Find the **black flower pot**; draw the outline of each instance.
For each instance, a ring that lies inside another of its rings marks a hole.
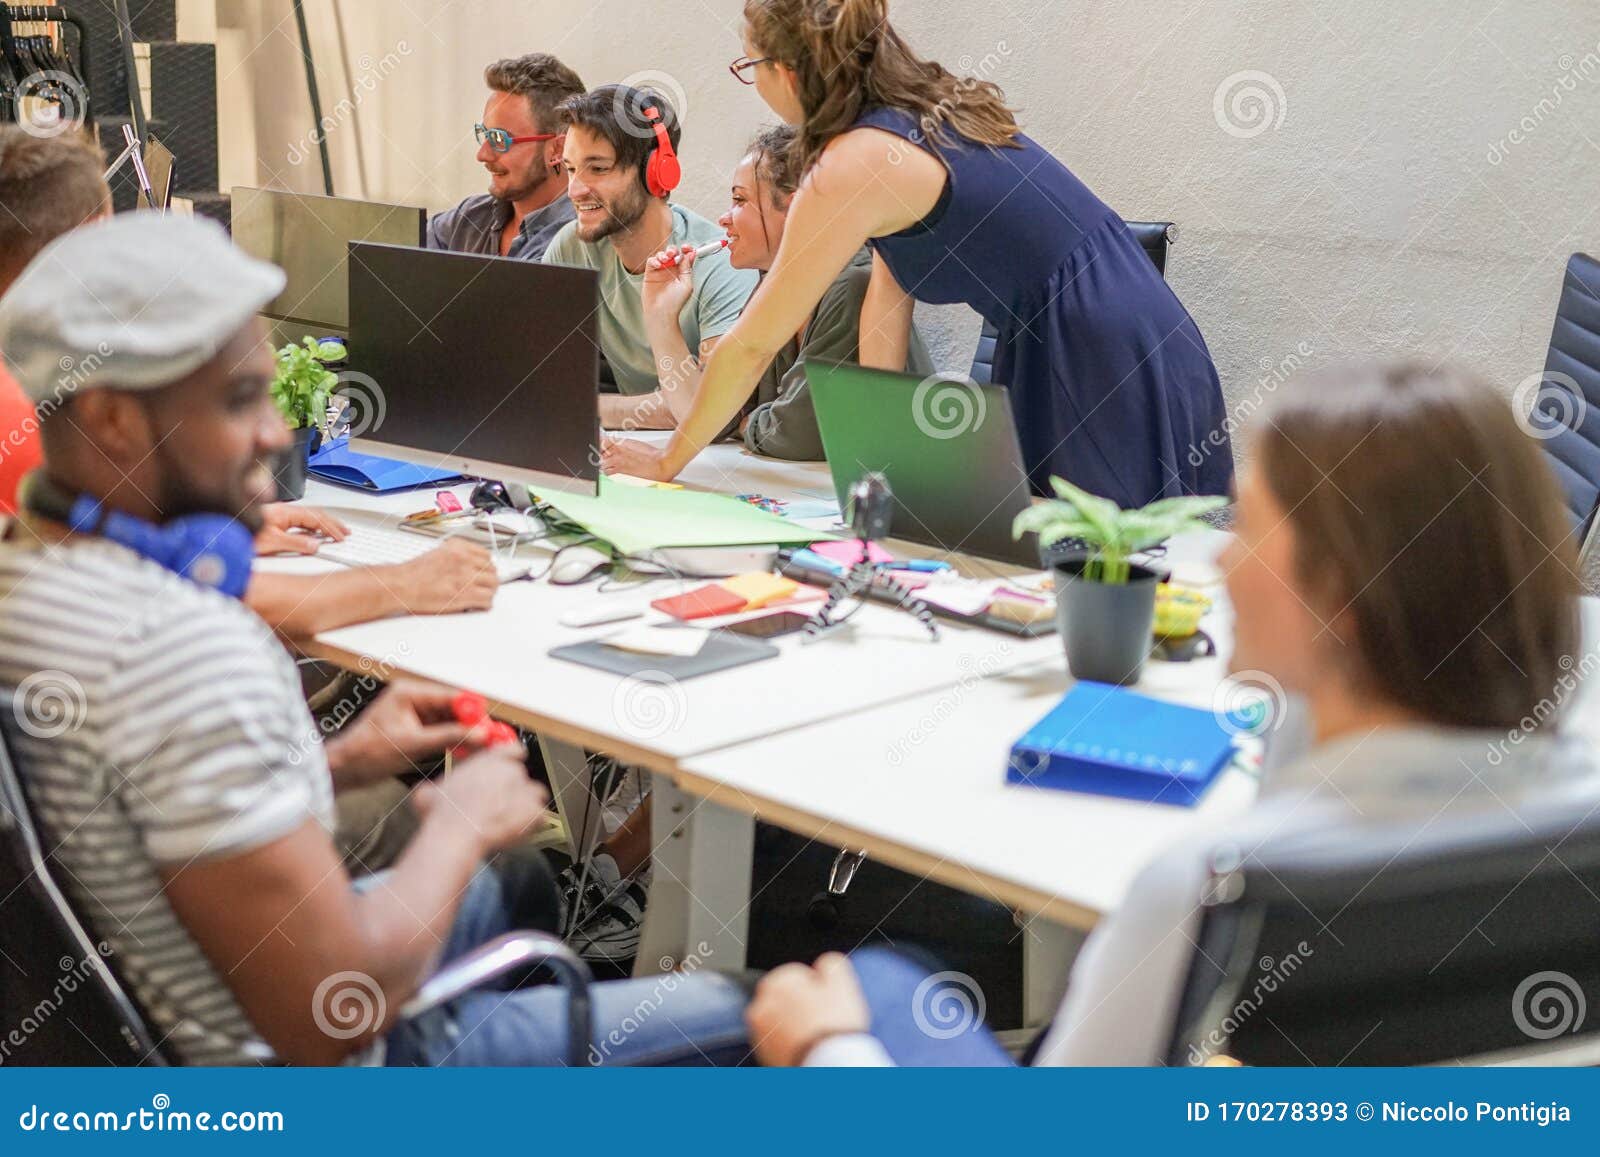
[[[309,457],[316,450],[320,432],[313,426],[290,430],[292,440],[291,445],[275,454],[271,464],[276,484],[278,501],[293,501],[303,498],[306,487]]]
[[[1151,648],[1157,586],[1166,576],[1133,563],[1126,584],[1109,584],[1082,578],[1083,559],[1059,562],[1054,567],[1057,621],[1070,672],[1077,679],[1116,684],[1137,683]]]

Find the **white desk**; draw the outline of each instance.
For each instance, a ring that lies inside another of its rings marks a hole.
[[[676,959],[705,940],[721,969],[742,967],[754,813],[834,842],[867,847],[883,858],[1080,927],[1092,921],[1101,898],[1055,894],[1056,863],[1038,864],[1020,879],[1007,876],[1003,838],[985,854],[975,847],[950,848],[948,823],[919,845],[912,836],[934,800],[911,769],[933,760],[957,777],[1004,764],[1005,747],[1063,691],[1066,677],[1058,638],[1027,640],[941,621],[941,640],[933,644],[910,616],[883,606],[867,606],[845,630],[809,644],[794,636],[778,641],[779,659],[683,682],[620,677],[548,657],[550,648],[606,634],[617,626],[567,628],[557,622],[564,610],[603,598],[640,599],[638,592],[601,596],[593,584],[567,589],[541,581],[506,584],[488,613],[384,620],[326,633],[307,649],[351,670],[400,672],[472,690],[490,699],[496,713],[541,735],[562,809],[572,823],[582,779],[582,749],[602,750],[659,773],[655,818],[656,871],[643,962]],[[830,494],[825,465],[773,463],[724,444],[698,459],[684,480],[712,488],[792,498]],[[427,494],[369,496],[312,482],[306,499],[357,520],[396,515],[427,505]],[[896,741],[954,708],[964,723],[943,722],[926,741],[910,745],[895,775],[902,786],[881,795],[867,790],[887,762]],[[1175,543],[1174,561],[1206,561],[1226,538],[1209,532]],[[1184,669],[1194,697],[1207,702],[1221,665],[1210,659]],[[1008,671],[1033,671],[1022,699],[1010,683],[994,699],[985,686]],[[767,777],[743,773],[777,766],[780,759],[798,794],[786,795]],[[859,781],[858,810],[834,814],[846,782]],[[272,561],[274,568],[304,571],[333,565],[310,559]],[[1157,835],[1114,860],[1134,867]],[[673,593],[678,583],[656,579],[645,598]],[[962,805],[951,800],[946,819],[960,828]]]

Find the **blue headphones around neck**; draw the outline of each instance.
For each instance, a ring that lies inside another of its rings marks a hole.
[[[42,471],[33,473],[24,489],[24,504],[33,512],[68,526],[76,534],[93,534],[120,545],[176,575],[235,598],[242,598],[248,585],[254,557],[254,536],[244,525],[228,515],[205,513],[180,516],[158,525],[117,510],[106,511],[100,500],[84,493],[75,497],[58,488]]]

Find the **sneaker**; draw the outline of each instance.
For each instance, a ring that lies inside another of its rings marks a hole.
[[[619,962],[635,957],[639,947],[646,894],[644,887],[636,879],[622,882],[601,900],[591,916],[582,922],[569,940],[570,946],[584,959],[593,962]]]

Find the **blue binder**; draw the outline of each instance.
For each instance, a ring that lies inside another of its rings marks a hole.
[[[1091,682],[1078,682],[1052,710],[1013,745],[1007,772],[1007,782],[1181,806],[1195,805],[1233,756],[1233,737],[1212,712],[1159,701],[1119,687]]]
[[[330,443],[308,458],[308,471],[317,477],[340,484],[382,493],[453,481],[462,477],[458,473],[425,467],[402,461],[351,451],[348,438],[344,438]]]

